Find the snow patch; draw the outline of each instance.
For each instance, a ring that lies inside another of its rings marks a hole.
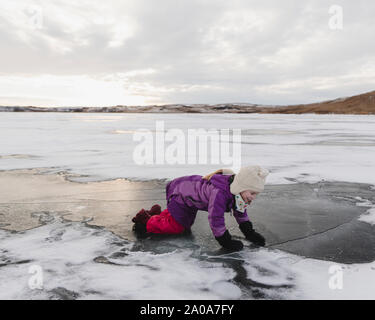
[[[308,259],[280,251],[265,248],[255,249],[245,248],[242,252],[220,256],[208,256],[200,253],[200,249],[186,249],[182,246],[175,250],[159,254],[147,251],[136,251],[134,243],[126,241],[103,229],[93,228],[78,222],[66,222],[58,218],[43,226],[18,233],[0,230],[0,240],[2,244],[0,251],[0,299],[187,299],[231,299],[252,298],[253,289],[263,294],[265,299],[374,299],[375,285],[375,262],[366,264],[339,265],[343,271],[343,289],[333,291],[329,286],[329,269],[335,263],[313,259]],[[29,282],[31,277],[30,266],[41,266],[43,273],[43,287],[39,289],[30,289]],[[251,283],[239,284],[236,280],[236,268],[245,269],[246,273],[242,273]],[[228,262],[232,260],[236,262],[232,268]]]
[[[0,229],[0,240],[2,244],[2,250],[0,254],[0,264],[4,263],[0,277],[0,299],[60,299],[70,295],[74,298],[84,299],[238,299],[241,295],[241,290],[229,282],[234,276],[233,269],[222,267],[221,263],[212,263],[205,261],[200,261],[191,257],[191,250],[177,250],[173,252],[162,254],[156,254],[149,252],[131,251],[134,244],[123,240],[105,230],[89,228],[82,223],[63,222],[57,218],[53,223],[20,233],[15,234]],[[40,266],[43,271],[43,289],[30,289],[28,283],[31,276],[28,269],[34,265]],[[20,265],[19,261],[27,261]]]
[[[364,222],[368,223],[372,225],[375,225],[375,204],[370,201],[366,199],[362,199],[361,197],[355,197],[355,199],[361,201],[361,202],[356,203],[357,206],[366,207],[370,207],[370,209],[368,210],[363,214],[359,216],[358,220]]]
[[[369,223],[369,224],[374,225],[375,225],[375,207],[374,207],[370,209],[365,213],[360,216],[358,220]]]

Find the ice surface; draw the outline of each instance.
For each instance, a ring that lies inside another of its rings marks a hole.
[[[124,240],[103,229],[89,227],[83,223],[63,221],[59,218],[49,218],[46,225],[20,233],[14,234],[0,229],[0,240],[2,244],[0,252],[0,299],[247,299],[251,298],[274,299],[288,299],[292,298],[305,299],[374,299],[375,283],[369,280],[375,277],[375,263],[355,265],[342,265],[343,275],[343,289],[333,290],[329,288],[329,269],[334,263],[300,257],[276,250],[245,248],[243,252],[212,256],[202,253],[199,248],[184,248],[184,242],[188,245],[189,239],[182,240],[174,247],[165,246],[165,252],[156,252],[148,250],[138,250],[133,243]],[[38,290],[29,286],[30,280],[34,275],[30,271],[32,266],[41,266],[44,285]]]
[[[192,251],[186,250],[177,250],[162,254],[155,254],[151,252],[131,251],[133,244],[123,240],[104,230],[90,228],[81,223],[72,223],[56,220],[44,226],[14,235],[2,230],[0,232],[2,247],[0,254],[0,263],[6,264],[1,266],[0,281],[0,299],[61,299],[60,289],[71,298],[88,299],[204,299],[239,298],[241,294],[240,290],[228,281],[233,278],[234,272],[228,268],[223,268],[220,264],[197,260],[190,257]],[[29,280],[32,276],[29,272],[29,268],[34,265],[42,266],[43,274],[43,290],[32,289],[28,286]]]
[[[254,298],[349,299],[375,299],[375,262],[360,264],[337,264],[343,269],[343,289],[330,289],[329,284],[331,262],[305,258],[277,250],[245,248],[241,253],[213,257],[201,252],[199,247],[189,246],[190,242],[181,240],[157,248],[145,241],[142,248],[134,248],[140,244],[124,241],[106,230],[91,228],[82,223],[46,219],[46,225],[19,233],[0,230],[0,298],[9,299],[97,299],[223,299]],[[272,184],[311,183],[328,180],[375,184],[375,117],[347,115],[306,115],[214,114],[114,114],[0,113],[0,170],[24,168],[52,167],[56,171],[65,170],[84,175],[86,180],[127,178],[144,180],[155,179],[170,179],[178,176],[211,172],[225,165],[159,165],[139,166],[133,161],[132,154],[136,143],[132,138],[135,131],[141,128],[155,129],[155,121],[164,119],[166,129],[179,128],[185,132],[190,128],[240,128],[242,132],[242,165],[259,164],[271,170],[267,183]],[[31,276],[28,272],[31,265],[39,265],[43,268],[44,290],[30,289],[27,284]],[[374,225],[375,215],[372,203],[357,199],[360,206],[369,206],[368,212],[360,217],[361,221]]]
[[[293,183],[289,178],[304,182],[316,182],[322,179],[375,184],[374,166],[375,150],[375,116],[347,115],[318,115],[308,114],[300,115],[226,114],[88,114],[41,113],[0,113],[0,169],[47,167],[70,170],[78,174],[89,175],[94,179],[129,178],[140,179],[165,178],[169,179],[179,176],[193,174],[205,174],[226,164],[188,165],[137,165],[133,160],[133,151],[139,142],[133,141],[133,134],[136,130],[145,128],[155,132],[155,122],[164,120],[165,130],[173,128],[181,129],[186,133],[188,128],[221,129],[241,128],[242,132],[242,165],[259,164],[269,169],[272,173],[268,178],[268,184]]]

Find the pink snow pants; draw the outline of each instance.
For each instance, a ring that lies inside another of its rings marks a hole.
[[[168,209],[166,209],[159,214],[161,215],[153,215],[148,221],[146,225],[147,232],[151,233],[168,234],[179,234],[181,233],[186,229],[174,219],[169,212]]]

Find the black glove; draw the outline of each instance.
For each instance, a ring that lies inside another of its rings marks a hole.
[[[260,234],[255,231],[251,222],[249,221],[248,221],[241,223],[239,226],[240,229],[245,236],[247,240],[248,240],[259,246],[264,246],[265,244],[265,238]]]
[[[241,241],[231,239],[231,235],[229,233],[227,229],[223,235],[219,237],[215,237],[221,246],[229,250],[236,251],[242,250],[243,249],[243,245]]]

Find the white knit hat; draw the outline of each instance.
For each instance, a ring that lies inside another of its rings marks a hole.
[[[262,168],[259,166],[250,166],[246,167],[242,167],[239,172],[235,176],[233,181],[230,186],[230,190],[232,194],[236,195],[243,191],[247,190],[251,190],[257,192],[262,192],[264,189],[265,179],[270,172],[266,169]]]

